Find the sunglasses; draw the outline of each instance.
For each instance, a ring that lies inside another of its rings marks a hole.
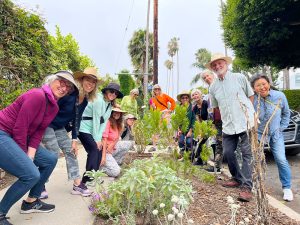
[[[72,93],[74,90],[74,85],[65,79],[61,78],[60,80],[59,78],[60,86],[65,88],[67,88],[65,89],[69,92],[67,93]]]
[[[113,94],[118,95],[118,92],[117,91],[113,89],[109,89],[109,91],[108,89],[109,93]]]
[[[189,97],[182,97],[181,100],[185,100],[185,99],[189,100]]]

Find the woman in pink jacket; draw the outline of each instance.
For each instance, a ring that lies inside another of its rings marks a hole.
[[[57,100],[71,92],[74,88],[75,82],[71,73],[67,71],[61,71],[48,77],[45,85],[40,88],[36,88],[32,89],[18,97],[12,104],[0,111],[0,168],[17,177],[18,179],[6,192],[0,203],[0,224],[10,225],[11,224],[7,219],[6,215],[12,206],[29,191],[27,199],[22,201],[21,213],[46,212],[50,212],[55,209],[55,205],[43,203],[39,198],[44,185],[54,169],[57,162],[57,155],[40,146],[40,143],[45,130],[56,115],[58,111]]]

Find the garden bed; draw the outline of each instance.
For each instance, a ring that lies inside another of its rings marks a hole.
[[[230,196],[234,199],[237,199],[239,193],[239,189],[231,189],[222,187],[221,183],[228,178],[224,175],[220,175],[214,184],[205,183],[196,178],[192,178],[193,194],[194,200],[189,207],[187,214],[188,218],[193,220],[196,225],[219,225],[228,224],[231,218],[231,210],[229,205],[227,202],[227,197]],[[240,207],[236,215],[236,224],[239,224],[241,220],[246,224],[255,224],[256,207],[255,200],[250,201],[252,202],[247,203],[235,201]],[[298,223],[280,212],[276,209],[270,207],[271,215],[270,221],[271,220],[270,224],[275,225],[297,225]],[[126,163],[130,163],[135,159],[148,158],[152,153],[137,154],[131,153],[126,158]],[[114,224],[109,222],[102,218],[96,217],[94,225],[107,224]],[[143,217],[137,217],[136,224],[142,224]],[[248,223],[245,222],[249,219]],[[125,223],[119,223],[125,225]]]

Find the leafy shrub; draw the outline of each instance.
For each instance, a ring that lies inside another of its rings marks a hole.
[[[289,107],[294,110],[300,111],[300,90],[283,90],[283,92],[286,96],[288,101]]]
[[[103,217],[112,217],[120,215],[130,215],[143,213],[144,216],[150,216],[153,209],[159,208],[161,203],[165,204],[165,210],[170,211],[173,205],[170,201],[173,195],[179,196],[185,199],[188,204],[192,199],[192,187],[189,181],[179,178],[174,170],[170,169],[162,159],[154,158],[155,159],[141,160],[136,160],[130,169],[126,170],[122,177],[109,185],[107,194],[106,192],[100,193],[99,198],[94,200],[91,207],[94,209],[94,213]]]

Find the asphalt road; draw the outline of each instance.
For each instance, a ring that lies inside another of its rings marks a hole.
[[[299,213],[300,213],[300,154],[299,154],[295,156],[287,156],[287,158],[290,164],[292,173],[292,190],[294,194],[294,201],[290,202],[286,202],[282,200],[282,196],[283,196],[281,183],[279,179],[278,170],[275,162],[273,158],[272,154],[267,154],[267,168],[266,185],[268,189],[270,194],[278,200],[282,202],[286,205],[291,208],[295,211]]]

